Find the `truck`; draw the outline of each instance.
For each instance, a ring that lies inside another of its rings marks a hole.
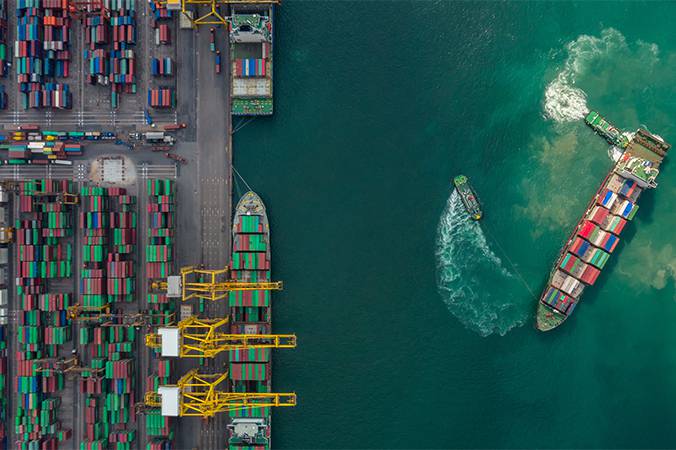
[[[147,132],[143,133],[135,132],[129,132],[129,139],[140,140],[145,139],[149,143],[154,143],[172,145],[175,143],[175,138],[172,136],[167,134],[163,131],[155,131],[151,132]]]
[[[210,29],[210,50],[211,52],[215,52],[216,51],[215,44],[215,29],[216,28],[212,27]]]
[[[176,161],[180,163],[185,164],[187,163],[187,159],[179,155],[172,153],[168,153],[167,151],[164,156],[168,158]]]
[[[144,117],[146,124],[154,128],[156,126],[150,114],[147,109],[144,109]]]
[[[164,125],[163,129],[166,131],[174,131],[186,128],[188,124],[184,123],[178,123],[176,124],[172,124]]]
[[[220,51],[216,51],[215,60],[215,66],[216,74],[220,74],[221,72],[221,56]]]

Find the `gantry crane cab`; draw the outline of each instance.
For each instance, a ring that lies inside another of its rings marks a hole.
[[[261,334],[229,334],[227,328],[229,318],[217,319],[201,319],[193,316],[179,322],[177,326],[159,327],[155,333],[146,334],[146,346],[160,349],[161,357],[179,357],[183,358],[194,357],[207,357],[212,358],[224,351],[235,350],[269,348],[296,348],[296,336],[291,334],[287,335]]]
[[[191,266],[181,268],[181,275],[168,276],[166,281],[152,281],[150,285],[151,289],[165,291],[170,298],[181,298],[183,302],[195,298],[214,301],[226,298],[231,291],[270,290],[283,290],[283,282],[253,282],[228,279],[229,268],[214,270],[209,270]]]
[[[0,244],[9,244],[13,242],[14,240],[14,228],[12,227],[0,227]]]
[[[103,368],[94,368],[82,366],[82,363],[76,355],[70,358],[47,358],[32,360],[35,365],[35,371],[38,373],[46,372],[51,373],[58,373],[77,376],[101,376],[104,370]]]
[[[224,392],[218,390],[219,385],[227,380],[228,373],[212,374],[200,374],[196,370],[192,370],[182,377],[176,385],[167,385],[159,386],[157,392],[153,391],[147,392],[144,399],[144,406],[148,408],[160,408],[162,416],[179,417],[213,417],[216,413],[257,408],[278,407],[289,407],[296,406],[296,393],[240,392]]]

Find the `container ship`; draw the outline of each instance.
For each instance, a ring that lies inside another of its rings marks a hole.
[[[270,234],[269,224],[264,203],[256,193],[249,191],[241,198],[236,207],[233,223],[233,248],[231,270],[234,279],[245,281],[271,281]],[[233,392],[271,392],[271,348],[260,348],[259,349],[233,350],[229,352],[229,376]],[[230,291],[229,306],[231,317],[231,333],[246,334],[271,334],[271,290],[254,290],[252,291]],[[261,449],[270,448],[271,417],[268,407],[230,411],[231,420],[228,426],[228,443],[231,450],[256,448]]]
[[[545,288],[539,301],[536,316],[536,327],[542,331],[552,330],[562,324],[571,314],[580,300],[584,289],[594,284],[619,242],[622,231],[638,210],[638,198],[644,190],[655,188],[660,166],[670,147],[662,138],[641,128],[628,137],[595,112],[590,112],[585,121],[593,130],[617,147],[623,149],[623,153],[600,185],[562,249],[551,272]]]
[[[274,5],[238,5],[233,7],[229,25],[230,58],[232,62],[231,67],[231,111],[234,116],[248,116],[273,115],[273,19]]]

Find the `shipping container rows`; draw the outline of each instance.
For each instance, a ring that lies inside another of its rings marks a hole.
[[[103,86],[109,94],[111,108],[119,108],[122,95],[144,94],[145,83],[152,89],[152,79],[144,80],[138,78],[138,64],[143,64],[148,74],[165,78],[174,76],[174,49],[171,45],[172,29],[176,27],[175,12],[168,11],[165,6],[154,2],[137,2],[133,0],[105,0],[100,3],[95,2],[88,6],[87,14],[81,14],[65,0],[18,0],[13,14],[7,14],[7,0],[0,0],[0,79],[10,76],[16,78],[16,94],[8,95],[4,84],[0,84],[0,110],[7,108],[11,101],[16,102],[16,108],[24,110],[36,109],[67,110],[79,105],[79,110],[88,109],[89,102],[99,110],[100,104],[91,91],[84,90],[84,97],[75,102],[74,93],[80,94],[77,83],[94,86]],[[137,38],[139,24],[139,20],[151,39],[138,45]],[[137,61],[139,49],[146,44],[150,49],[148,60]],[[7,43],[7,28],[11,22],[16,40]],[[78,63],[81,57],[86,70],[81,75],[72,63]],[[10,74],[8,50],[12,52],[14,69]],[[151,15],[143,14],[147,8]],[[76,38],[81,33],[83,40]],[[140,106],[141,99],[135,105]]]
[[[78,303],[90,312],[108,304],[114,310],[136,300],[137,201],[125,189],[88,186],[77,187],[72,181],[33,180],[18,183],[15,201],[15,218],[14,268],[16,275],[16,343],[11,365],[14,369],[12,388],[16,394],[12,417],[6,410],[6,396],[0,402],[0,440],[5,441],[5,428],[11,419],[17,448],[59,449],[59,444],[73,438],[72,421],[60,417],[61,398],[68,390],[63,368],[55,363],[76,349],[80,368],[77,384],[83,403],[83,417],[74,417],[82,431],[77,447],[131,449],[136,438],[134,404],[138,400],[135,354],[138,340],[135,328],[91,321],[73,321],[67,313],[69,306]],[[149,201],[146,213],[149,219],[149,247],[164,248],[165,252],[143,254],[150,267],[154,267],[160,279],[173,270],[174,185],[172,180],[148,180]],[[146,432],[150,439],[146,448],[170,449],[173,436],[166,419],[151,411],[146,421]],[[152,385],[169,383],[172,363],[155,358],[146,379]],[[0,324],[0,389],[6,390],[8,370],[6,328]],[[80,278],[75,287],[73,265],[76,228],[79,232]],[[159,292],[147,296],[156,309],[173,310],[174,306]],[[65,194],[79,196],[79,205],[66,204],[62,200]],[[0,306],[8,304],[6,290],[0,290]]]
[[[637,201],[641,191],[636,181],[622,177],[616,173],[611,173],[607,178],[595,196],[590,206],[576,228],[575,234],[559,260],[543,296],[541,302],[561,313],[571,315],[585,287],[594,284],[619,242],[619,236],[628,221],[634,217],[638,209]]]

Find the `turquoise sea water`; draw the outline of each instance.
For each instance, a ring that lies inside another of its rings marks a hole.
[[[274,389],[298,392],[298,408],[274,412],[273,444],[279,448],[593,447],[676,447],[676,307],[675,280],[676,168],[671,160],[664,165],[659,188],[642,196],[639,211],[596,286],[586,292],[573,317],[557,331],[543,335],[532,328],[535,301],[529,291],[539,295],[560,246],[610,166],[608,146],[578,119],[588,107],[596,109],[621,128],[634,129],[640,124],[676,143],[676,4],[655,2],[320,2],[289,1],[278,8],[275,62],[275,118],[254,120],[235,135],[235,166],[267,203],[272,223],[273,273],[285,282],[285,291],[274,296],[275,332],[297,332],[299,348],[275,354]],[[481,226],[463,220],[449,188],[451,177],[462,172],[470,177],[486,209]]]

